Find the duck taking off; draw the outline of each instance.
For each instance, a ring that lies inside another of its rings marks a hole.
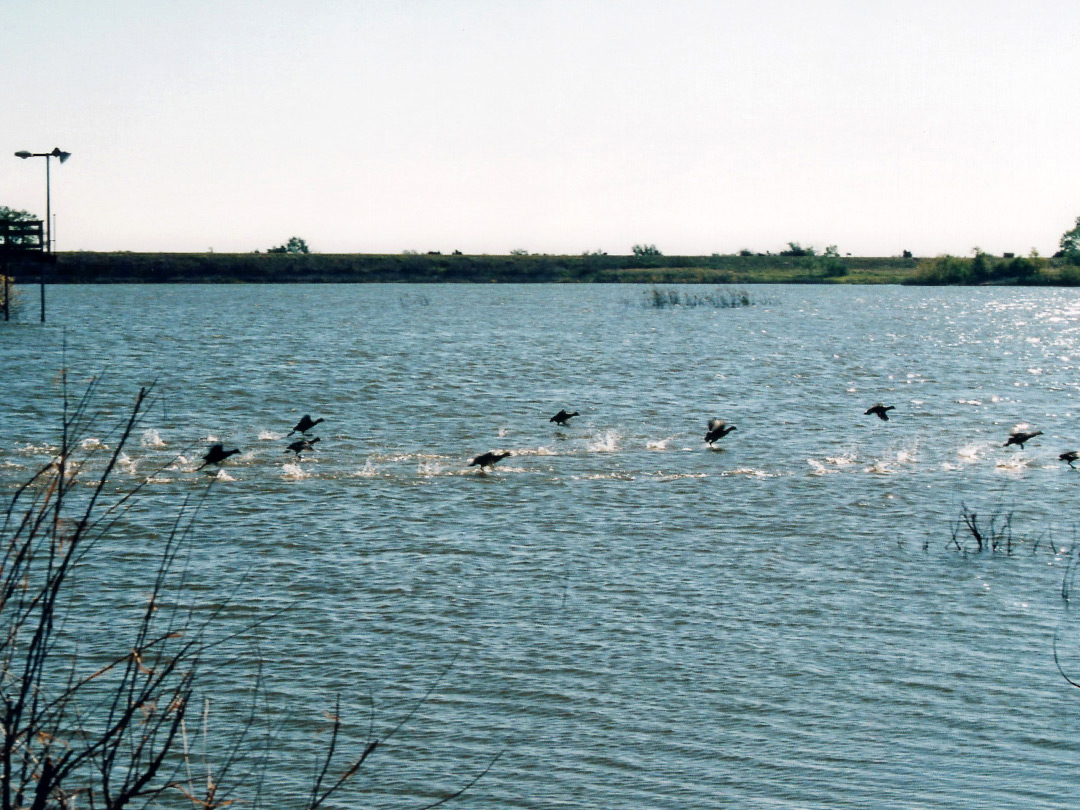
[[[291,443],[284,452],[286,453],[291,451],[295,453],[297,460],[301,460],[301,452],[313,450],[313,445],[321,440],[318,436],[310,440],[306,439],[300,439]]]
[[[202,456],[204,463],[197,469],[200,470],[211,464],[219,465],[230,456],[242,452],[236,448],[226,451],[222,443],[216,443],[211,445],[206,453]]]
[[[287,435],[287,437],[292,435],[297,432],[305,435],[318,424],[324,421],[322,417],[312,420],[309,414],[305,414]]]
[[[1073,467],[1074,462],[1080,459],[1080,453],[1074,450],[1070,450],[1059,455],[1059,459],[1068,463],[1070,467]]]
[[[512,454],[508,451],[488,451],[473,458],[468,466],[479,466],[481,471],[492,466]]]
[[[568,412],[564,409],[561,409],[560,411],[549,419],[549,422],[556,423],[559,427],[564,427],[572,417],[580,415],[578,411]]]
[[[727,426],[724,420],[714,418],[709,420],[707,426],[707,432],[704,439],[710,446],[716,441],[722,438],[732,431],[736,430],[736,426]]]
[[[1018,445],[1022,450],[1024,447],[1024,443],[1039,435],[1042,435],[1042,431],[1025,432],[1023,431],[1014,431],[1009,437],[1004,446],[1007,447],[1014,444]]]
[[[881,403],[877,403],[867,410],[864,415],[876,415],[883,421],[889,421],[888,411],[895,409],[895,406],[886,406]]]

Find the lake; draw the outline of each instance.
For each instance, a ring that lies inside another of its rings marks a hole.
[[[157,400],[124,453],[113,484],[146,488],[83,575],[80,628],[107,633],[145,592],[146,568],[184,497],[212,485],[193,532],[184,599],[225,608],[218,619],[230,630],[271,617],[230,645],[230,656],[206,676],[212,730],[243,709],[260,660],[266,708],[273,716],[275,765],[265,779],[284,807],[304,794],[338,694],[350,751],[402,725],[372,756],[334,806],[417,807],[455,792],[499,758],[455,805],[479,808],[1062,808],[1080,802],[1080,697],[1054,666],[1054,642],[1067,673],[1080,677],[1080,625],[1061,596],[1077,537],[1080,474],[1057,457],[1080,446],[1080,291],[1068,289],[750,286],[750,307],[651,307],[648,287],[576,285],[53,286],[46,326],[36,324],[36,290],[24,289],[24,323],[1,324],[0,484],[8,495],[56,450],[62,406],[59,371],[66,366],[74,393],[99,376],[83,447],[108,447],[139,386],[154,382]],[[958,520],[964,508],[1000,528],[1011,515],[1012,552],[982,550]],[[316,446],[299,460],[285,450],[293,424],[305,413],[324,418]],[[211,440],[242,449],[216,474],[196,469]],[[713,416],[738,427],[710,449],[702,438]],[[487,473],[467,464],[487,449],[513,452]],[[1016,428],[1043,432],[1023,448],[1003,445]],[[877,401],[896,406],[887,422],[863,412]],[[561,408],[581,411],[564,429],[548,421]]]

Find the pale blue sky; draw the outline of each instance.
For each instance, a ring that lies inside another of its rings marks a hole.
[[[251,252],[301,235],[318,252],[471,252],[628,253],[634,243],[653,243],[668,254],[779,250],[792,241],[864,255],[967,253],[972,249],[1051,253],[1080,212],[1080,108],[1075,99],[1080,70],[1080,4],[1072,0],[891,0],[742,0],[552,0],[309,0],[305,1],[0,0],[0,203],[45,214],[43,160],[20,161],[14,151],[61,148],[74,154],[64,166],[52,163],[58,249]]]

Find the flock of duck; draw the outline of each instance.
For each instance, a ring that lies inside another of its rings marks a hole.
[[[319,437],[307,438],[309,434],[324,418],[313,419],[306,413],[286,436],[286,439],[297,433],[302,437],[288,444],[284,452],[293,452],[297,460],[302,460],[301,454],[313,449],[314,444],[320,441]],[[715,418],[708,420],[704,441],[711,447],[718,441],[737,429],[735,425],[728,425],[725,420]],[[202,457],[204,462],[198,469],[211,465],[218,466],[231,456],[242,452],[237,448],[225,450],[223,443],[218,442],[211,445]],[[491,468],[500,461],[512,455],[511,451],[487,451],[472,458],[468,466],[476,466],[482,472]],[[1023,449],[1025,443],[1042,434],[1042,431],[1027,431],[1013,430],[1003,447],[1016,445]],[[895,406],[877,403],[865,411],[864,415],[874,415],[884,421],[889,421],[888,411],[895,410]],[[578,411],[569,412],[563,408],[548,420],[560,427],[565,427],[573,417],[580,415]],[[1060,454],[1059,459],[1068,463],[1071,468],[1080,457],[1080,451],[1070,450]]]
[[[297,433],[301,434],[301,438],[293,441],[285,448],[284,453],[293,452],[298,460],[302,460],[301,456],[303,452],[312,450],[315,443],[320,442],[320,437],[308,438],[308,434],[315,426],[324,421],[321,417],[313,420],[309,414],[305,414],[285,437],[287,438]],[[202,457],[204,463],[196,469],[200,470],[209,465],[218,466],[232,455],[241,453],[239,448],[225,450],[223,443],[218,442],[211,445]]]

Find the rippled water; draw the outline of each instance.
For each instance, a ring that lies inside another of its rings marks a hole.
[[[420,707],[371,760],[339,806],[415,807],[461,788],[501,752],[496,764],[459,802],[469,807],[574,808],[1060,808],[1077,804],[1080,698],[1053,665],[1054,636],[1066,669],[1080,675],[1080,630],[1061,598],[1080,478],[1057,455],[1080,446],[1080,294],[1070,290],[751,287],[752,307],[659,309],[643,306],[645,288],[629,286],[326,286],[115,286],[50,288],[49,324],[0,324],[3,373],[0,481],[9,491],[55,448],[60,407],[57,373],[66,364],[75,383],[105,371],[95,401],[103,430],[87,438],[110,445],[106,426],[123,414],[138,386],[155,380],[159,399],[120,468],[119,484],[149,480],[146,496],[117,528],[117,556],[91,575],[117,602],[137,602],[136,577],[184,494],[202,489],[209,476],[194,469],[211,439],[242,448],[213,483],[189,564],[196,596],[210,602],[235,594],[225,619],[242,624],[288,603],[295,606],[238,646],[238,659],[214,674],[219,700],[240,699],[256,658],[263,658],[269,704],[286,718],[276,743],[296,766],[272,777],[283,792],[306,784],[335,694],[341,693],[347,734],[362,747],[370,722],[379,737]],[[1014,553],[960,553],[951,537],[962,504],[988,518],[1013,513]],[[288,430],[303,413],[325,417],[315,450],[298,461],[284,451]],[[701,438],[714,415],[738,426],[710,452]],[[466,465],[489,448],[514,452],[488,474]],[[1011,429],[1044,431],[1024,449],[1002,447]],[[887,423],[862,413],[878,400],[897,406]],[[582,413],[561,430],[547,418],[563,407]]]

